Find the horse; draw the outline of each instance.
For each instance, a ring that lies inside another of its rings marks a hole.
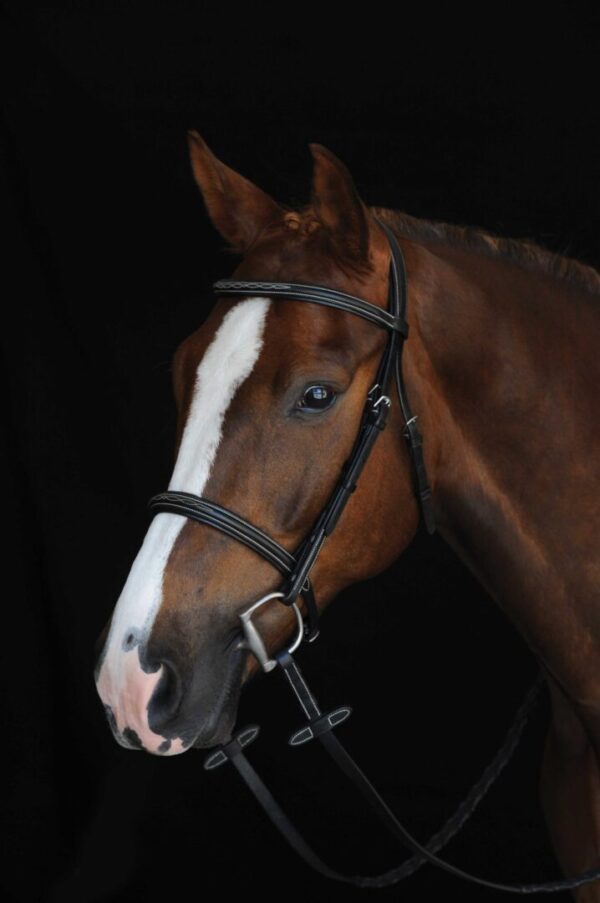
[[[313,167],[309,204],[296,209],[281,203],[216,157],[196,130],[187,136],[192,172],[211,223],[239,261],[231,278],[321,284],[386,308],[391,249],[381,223],[391,229],[401,247],[407,273],[409,338],[404,355],[405,384],[419,421],[437,531],[519,631],[541,667],[552,704],[540,776],[541,804],[559,864],[568,875],[590,868],[600,856],[600,570],[600,554],[595,531],[600,519],[600,478],[594,456],[600,452],[600,272],[530,241],[505,238],[470,227],[417,219],[404,212],[363,202],[346,165],[326,146],[310,143]],[[177,412],[176,456],[169,490],[206,496],[250,521],[292,552],[310,530],[352,448],[363,405],[387,339],[384,333],[351,313],[259,294],[219,298],[206,320],[177,347],[171,368]],[[252,600],[276,590],[280,580],[271,563],[211,527],[166,510],[154,515],[112,614],[99,637],[94,681],[116,741],[123,746],[164,757],[231,741],[241,690],[261,669],[240,638],[239,615]],[[401,410],[392,403],[387,429],[381,434],[334,532],[327,540],[310,576],[320,612],[347,586],[380,573],[402,554],[418,530],[420,514],[414,490]],[[281,649],[297,627],[294,612],[274,599],[255,615],[266,648]],[[597,882],[575,891],[579,903],[600,902]]]

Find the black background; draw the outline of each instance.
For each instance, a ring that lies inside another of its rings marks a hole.
[[[170,383],[170,355],[211,309],[210,283],[232,271],[191,177],[185,132],[197,128],[217,156],[287,204],[308,201],[312,140],[326,145],[348,165],[365,202],[403,209],[411,215],[479,226],[526,239],[600,266],[597,101],[597,27],[563,2],[529,25],[513,7],[486,7],[480,19],[463,13],[363,5],[336,12],[300,5],[212,11],[197,3],[5,3],[2,58],[5,107],[2,140],[2,211],[7,229],[2,263],[4,599],[1,655],[4,768],[1,773],[5,899],[68,901],[164,900],[169,894],[211,900],[216,893],[260,892],[262,899],[426,899],[453,891],[478,902],[497,896],[425,867],[406,884],[384,891],[354,891],[311,874],[277,835],[232,768],[207,775],[197,752],[164,760],[118,747],[111,736],[93,685],[94,641],[111,612],[148,524],[146,500],[169,483],[175,423]],[[537,666],[525,643],[440,539],[420,534],[398,563],[378,578],[345,592],[325,614],[320,641],[298,655],[323,704],[351,703],[355,713],[339,734],[396,811],[422,840],[438,828],[492,756]],[[285,741],[297,718],[278,676],[269,676],[246,688],[239,722],[257,721],[264,727],[249,756],[317,848],[334,866],[356,873],[386,869],[406,855],[380,830],[318,749],[289,750]],[[446,855],[461,866],[500,880],[538,880],[557,872],[538,802],[537,784],[548,706],[544,696],[514,761]]]

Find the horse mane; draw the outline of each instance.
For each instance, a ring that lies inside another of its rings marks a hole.
[[[508,260],[525,269],[540,272],[583,289],[591,294],[600,295],[600,272],[593,267],[567,256],[553,252],[531,240],[506,237],[476,227],[415,218],[402,211],[372,205],[369,210],[383,219],[405,237],[443,242],[497,258]]]

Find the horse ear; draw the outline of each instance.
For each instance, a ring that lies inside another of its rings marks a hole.
[[[318,143],[310,143],[309,147],[313,158],[313,169],[311,193],[311,202],[315,215],[329,231],[335,247],[340,257],[359,263],[370,263],[370,248],[377,253],[386,253],[388,245],[385,235],[377,225],[371,213],[360,197],[349,170],[329,149]]]
[[[283,210],[278,203],[265,192],[217,158],[197,131],[189,130],[187,134],[190,156],[194,177],[203,197],[210,218],[214,226],[230,246],[232,251],[243,254],[267,225],[282,216]]]

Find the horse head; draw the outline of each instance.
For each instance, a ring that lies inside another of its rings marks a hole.
[[[206,321],[176,349],[172,370],[178,417],[175,463],[168,490],[205,497],[245,518],[292,553],[303,541],[327,501],[354,444],[364,406],[387,341],[386,332],[352,313],[251,293],[246,297],[220,297]],[[95,684],[119,744],[165,756],[225,742],[232,736],[241,687],[260,670],[242,639],[239,616],[253,601],[280,588],[281,574],[251,549],[207,525],[163,509],[154,516],[100,642]],[[241,257],[232,279],[316,284],[365,299],[383,310],[387,307],[391,245],[375,216],[359,196],[347,167],[325,147],[312,143],[313,170],[310,203],[298,211],[285,206],[216,158],[197,132],[188,133],[193,172],[209,216],[231,252]],[[415,533],[419,520],[399,406],[392,405],[388,427],[377,442],[334,533],[329,537],[310,575],[320,611],[346,586],[382,571],[403,551]],[[274,600],[256,612],[256,624],[266,648],[277,650],[295,633],[294,611]]]

